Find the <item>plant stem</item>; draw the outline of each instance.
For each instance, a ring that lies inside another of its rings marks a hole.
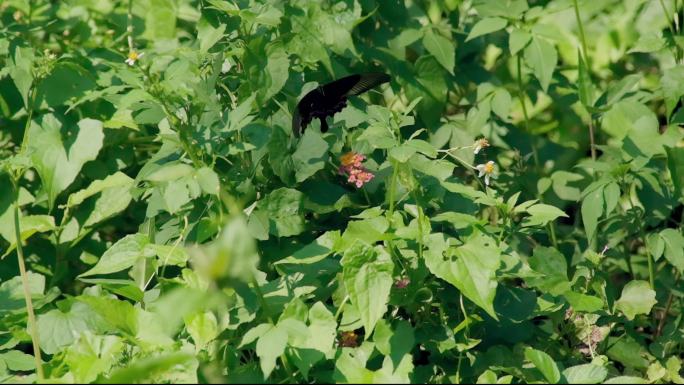
[[[524,90],[522,81],[521,68],[521,57],[518,53],[517,58],[517,72],[519,92],[519,97],[523,112],[524,117],[525,129],[529,134],[529,117],[528,115],[524,97]],[[548,223],[548,225],[552,243],[555,248],[557,248],[557,240],[554,221]],[[533,143],[532,148],[535,165],[538,169],[540,164],[537,150],[535,145]],[[542,203],[543,201],[541,195],[537,191],[537,197]],[[593,139],[593,129],[590,124],[590,132],[592,132],[591,136]],[[593,144],[592,149],[593,151]]]
[[[133,19],[132,10],[132,6],[133,0],[129,0],[128,4],[127,17],[127,26],[126,31],[129,50],[129,53],[134,51],[133,36],[133,27],[132,23]]]
[[[28,326],[32,341],[36,369],[36,373],[38,378],[38,382],[44,382],[44,378],[37,325],[30,290],[27,272],[25,266],[23,249],[21,237],[20,220],[19,195],[19,184],[17,178],[13,178],[13,186],[15,190],[14,211],[14,219],[16,243],[18,262],[22,283],[24,296],[28,317]]]
[[[674,298],[674,293],[671,291],[669,295],[663,315],[660,320],[656,329],[654,337],[657,338],[661,335],[663,329]],[[678,270],[675,274],[674,286],[676,286],[679,280],[680,275]]]
[[[393,172],[390,180],[389,193],[388,191],[389,197],[389,215],[390,225],[392,224],[392,220],[395,207],[395,192],[396,180],[398,176],[398,169],[396,165],[392,161]]]
[[[576,18],[580,35],[581,42],[582,48],[582,52],[587,63],[588,72],[591,72],[592,67],[590,57],[589,59],[585,35],[582,21],[580,16],[579,9],[578,0],[573,0],[575,13]]]
[[[519,93],[519,98],[523,112],[525,128],[525,131],[530,135],[529,119],[524,96],[525,92],[522,80],[521,59],[520,53],[516,55],[517,69],[517,73]],[[539,168],[539,158],[536,146],[533,141],[531,145],[535,166]]]
[[[587,71],[590,77],[591,73],[592,66],[587,46],[585,34],[582,21],[580,16],[579,9],[578,0],[573,0],[575,13],[576,18],[580,35],[581,44],[582,48],[582,54],[587,65]],[[590,148],[592,160],[596,161],[595,139],[593,118],[591,112],[589,111],[590,116],[589,119]]]

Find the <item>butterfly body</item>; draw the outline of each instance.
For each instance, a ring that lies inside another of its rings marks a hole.
[[[320,86],[306,94],[297,105],[293,115],[293,123],[292,125],[295,136],[300,136],[308,125],[314,118],[318,118],[321,123],[321,131],[325,133],[328,129],[326,118],[333,115],[346,107],[347,103],[348,97],[352,95],[357,95],[390,80],[389,76],[383,73],[367,73],[348,76]]]

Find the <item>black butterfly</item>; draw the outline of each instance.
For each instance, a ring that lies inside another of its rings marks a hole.
[[[300,136],[311,121],[315,118],[319,118],[322,132],[327,132],[328,128],[326,117],[331,116],[340,111],[347,105],[347,97],[353,95],[357,95],[386,82],[390,82],[390,77],[383,73],[367,73],[348,76],[320,86],[306,94],[297,105],[293,115],[293,121],[292,126],[295,136]]]

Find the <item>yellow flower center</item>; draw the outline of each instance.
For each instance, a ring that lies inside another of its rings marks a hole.
[[[133,51],[129,53],[128,57],[129,59],[134,61],[138,60],[139,56],[139,54],[135,51]]]
[[[348,152],[348,153],[341,156],[340,159],[343,166],[348,166],[353,164],[356,154],[353,152]]]
[[[487,162],[489,163],[485,164],[484,169],[485,173],[490,174],[492,174],[494,170],[494,165],[495,164]]]

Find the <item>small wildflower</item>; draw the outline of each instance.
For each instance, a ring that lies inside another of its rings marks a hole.
[[[340,338],[339,343],[341,347],[349,347],[353,348],[358,346],[358,338],[357,334],[353,331],[343,331],[341,334]]]
[[[23,18],[23,13],[20,11],[18,10],[14,12],[12,16],[15,21],[18,22]]]
[[[143,52],[131,51],[128,55],[127,59],[125,61],[129,66],[133,66],[144,54]]]
[[[490,183],[490,178],[492,178],[496,179],[497,176],[495,172],[495,166],[494,168],[495,163],[493,161],[489,161],[485,164],[480,164],[476,166],[476,168],[479,172],[478,178],[484,176],[485,182],[485,183],[488,187]]]
[[[350,152],[340,157],[341,165],[338,171],[340,175],[346,175],[348,183],[354,184],[357,188],[361,188],[366,183],[373,179],[374,175],[363,167],[362,163],[366,158],[364,155],[352,152]]]
[[[487,139],[486,138],[483,138],[476,140],[474,144],[473,143],[474,150],[474,154],[478,154],[480,150],[490,146],[490,145]]]
[[[405,277],[395,281],[395,287],[399,289],[403,289],[407,287],[410,283],[411,282],[409,278]]]
[[[56,59],[56,55],[49,50],[50,49],[45,49],[44,52],[43,51],[45,57],[50,60],[54,60]]]

